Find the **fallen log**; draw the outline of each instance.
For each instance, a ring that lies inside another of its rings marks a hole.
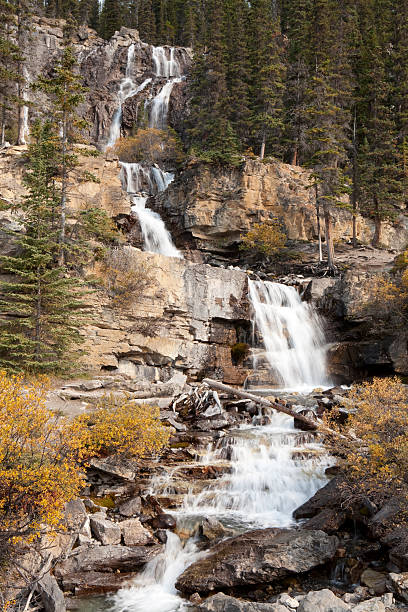
[[[320,421],[313,421],[301,414],[300,414],[278,401],[272,402],[266,399],[247,392],[240,389],[233,388],[218,381],[206,378],[202,382],[208,385],[210,388],[228,393],[228,394],[252,400],[256,404],[266,407],[271,408],[284,413],[304,423],[312,430],[318,430],[324,433],[331,434],[343,439],[349,439],[349,438],[330,428]]]

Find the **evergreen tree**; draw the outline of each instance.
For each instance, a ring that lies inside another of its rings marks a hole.
[[[373,245],[378,246],[381,239],[382,222],[395,219],[397,207],[403,202],[405,179],[403,168],[401,150],[398,146],[397,116],[392,103],[392,82],[388,65],[389,57],[388,48],[391,32],[391,15],[388,2],[370,0],[365,7],[362,22],[362,38],[359,79],[360,85],[360,94],[363,101],[361,114],[362,118],[361,138],[362,142],[359,153],[360,181],[360,204],[362,212],[373,219],[375,223],[375,230],[373,238]]]
[[[350,146],[349,137],[351,122],[350,112],[351,96],[351,74],[345,42],[344,24],[342,20],[341,8],[335,0],[315,0],[313,10],[312,35],[314,43],[314,71],[306,94],[308,103],[306,108],[308,127],[306,134],[310,157],[310,165],[313,169],[313,176],[317,191],[318,215],[319,209],[323,211],[328,262],[328,266],[331,271],[335,270],[334,257],[334,248],[331,227],[331,217],[330,208],[342,204],[342,197],[348,190],[344,169],[347,159],[347,150]]]
[[[32,131],[32,143],[29,148],[28,171],[24,179],[28,192],[21,204],[24,233],[16,239],[20,249],[16,256],[2,257],[1,262],[2,272],[12,276],[12,280],[1,282],[1,294],[0,303],[2,311],[6,317],[0,329],[0,364],[3,368],[16,371],[23,370],[35,373],[48,372],[64,372],[71,363],[81,339],[78,329],[84,315],[84,307],[81,300],[78,282],[67,276],[65,268],[57,264],[61,247],[59,239],[60,229],[56,221],[60,198],[60,194],[55,182],[55,160],[58,154],[58,143],[55,138],[55,126],[52,122],[36,123]]]
[[[123,15],[120,0],[104,0],[100,16],[99,34],[104,38],[109,39],[117,30],[118,32],[123,24]]]
[[[252,80],[251,97],[253,110],[252,119],[252,127],[255,138],[254,142],[260,149],[260,158],[264,157],[265,150],[267,146],[269,154],[280,155],[283,123],[283,102],[285,67],[284,60],[284,43],[280,31],[279,20],[273,13],[269,0],[254,0],[251,4],[251,25],[252,39],[251,43],[252,67]]]
[[[86,122],[80,118],[77,112],[77,108],[84,100],[85,89],[82,85],[82,79],[75,69],[77,64],[71,47],[66,47],[61,58],[57,63],[54,69],[54,74],[50,77],[41,76],[36,83],[36,88],[42,90],[50,96],[52,103],[54,124],[59,135],[59,145],[56,151],[56,160],[59,165],[61,187],[59,213],[60,221],[60,235],[59,239],[61,246],[60,254],[61,263],[65,263],[67,254],[67,243],[66,228],[67,210],[70,182],[70,175],[78,164],[74,143],[83,140],[80,131],[86,126]]]
[[[14,4],[5,0],[0,0],[0,12],[1,16],[0,23],[0,146],[4,144],[6,137],[6,128],[8,120],[18,104],[18,98],[17,85],[22,79],[19,68],[23,59],[21,51],[15,41],[15,37],[13,33],[15,21],[15,8]]]
[[[226,78],[225,53],[224,41],[219,26],[222,21],[223,14],[221,5],[215,0],[210,0],[209,18],[207,37],[207,50],[196,51],[194,64],[191,75],[190,90],[192,96],[191,105],[191,114],[189,120],[189,137],[191,153],[207,161],[221,163],[237,163],[238,159],[239,145],[237,137],[228,118],[228,94]]]
[[[140,0],[139,10],[138,25],[139,32],[141,39],[151,44],[155,44],[157,39],[156,34],[156,18],[154,13],[152,0]]]

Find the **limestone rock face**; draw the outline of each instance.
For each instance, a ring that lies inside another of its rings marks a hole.
[[[93,323],[84,329],[85,342],[88,353],[87,361],[97,367],[115,370],[125,365],[127,374],[136,378],[140,367],[144,367],[144,374],[154,380],[164,376],[166,372],[172,376],[175,370],[182,370],[190,376],[209,375],[223,376],[225,381],[242,383],[246,375],[245,370],[233,366],[231,358],[231,346],[237,342],[237,327],[249,328],[249,304],[247,298],[247,275],[242,271],[221,269],[202,264],[192,264],[183,260],[139,252],[140,260],[147,263],[155,280],[155,285],[142,296],[137,296],[121,309],[115,308],[107,295],[102,292],[90,298],[95,315]],[[146,397],[151,397],[151,385],[146,387]],[[173,386],[165,391],[171,396],[174,391]]]
[[[199,164],[183,171],[175,182],[158,199],[159,208],[168,218],[173,219],[172,226],[191,236],[195,245],[199,248],[210,251],[226,250],[239,240],[241,234],[251,228],[254,223],[261,222],[275,216],[282,220],[290,240],[317,240],[316,208],[313,192],[310,188],[310,171],[276,161],[268,163],[247,159],[240,168],[218,169]],[[394,226],[384,225],[383,240],[384,246],[397,249],[405,246],[408,236],[408,220],[402,215]],[[350,240],[352,227],[350,212],[335,207],[332,211],[333,234],[334,240]],[[375,228],[370,220],[357,217],[357,236],[363,243],[370,243]]]
[[[203,593],[233,586],[270,583],[289,575],[307,571],[333,558],[337,549],[338,539],[334,536],[329,536],[321,531],[297,531],[274,529],[266,529],[252,531],[224,541],[212,548],[208,556],[194,563],[177,579],[176,588],[184,592],[192,593],[197,592]]]

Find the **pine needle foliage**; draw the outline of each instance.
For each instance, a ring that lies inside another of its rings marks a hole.
[[[58,264],[61,247],[59,217],[60,190],[55,183],[55,131],[53,122],[38,123],[32,129],[32,143],[29,148],[28,169],[24,181],[28,191],[21,204],[22,222],[25,230],[22,235],[14,235],[20,252],[15,256],[1,257],[1,270],[9,279],[1,282],[0,306],[3,316],[0,332],[0,367],[12,371],[26,371],[35,373],[66,372],[78,356],[77,348],[82,340],[78,331],[84,319],[85,309],[81,296],[82,290],[79,281],[69,276],[65,267]]]

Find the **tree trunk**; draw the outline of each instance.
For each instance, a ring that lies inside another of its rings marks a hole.
[[[316,182],[315,184],[315,201],[316,207],[317,229],[318,235],[319,257],[319,262],[322,262],[323,260],[322,246],[321,231],[320,210],[320,206],[318,194],[318,186]]]
[[[329,209],[327,203],[323,203],[323,207],[325,226],[325,234],[327,254],[327,259],[328,267],[330,271],[335,271],[334,256],[334,247],[331,229],[331,219]]]
[[[260,152],[260,158],[261,160],[264,159],[265,151],[266,139],[265,134],[264,132],[262,139],[261,147]]]
[[[68,179],[67,174],[67,120],[64,112],[62,123],[62,170],[61,193],[60,225],[60,248],[59,265],[65,265],[65,245],[66,223],[66,210],[67,188],[67,183]]]
[[[376,196],[375,195],[374,200],[375,215],[374,218],[375,228],[374,235],[372,241],[372,246],[374,247],[378,247],[381,239],[381,236],[382,224],[379,212],[379,206],[378,201]]]
[[[356,113],[356,109],[354,113],[353,132],[353,149],[352,172],[352,178],[353,182],[352,193],[352,242],[353,248],[357,248],[357,230],[356,226],[357,204],[357,149],[356,130],[357,122]]]
[[[298,152],[296,147],[293,152],[292,158],[291,161],[291,165],[297,166]]]

